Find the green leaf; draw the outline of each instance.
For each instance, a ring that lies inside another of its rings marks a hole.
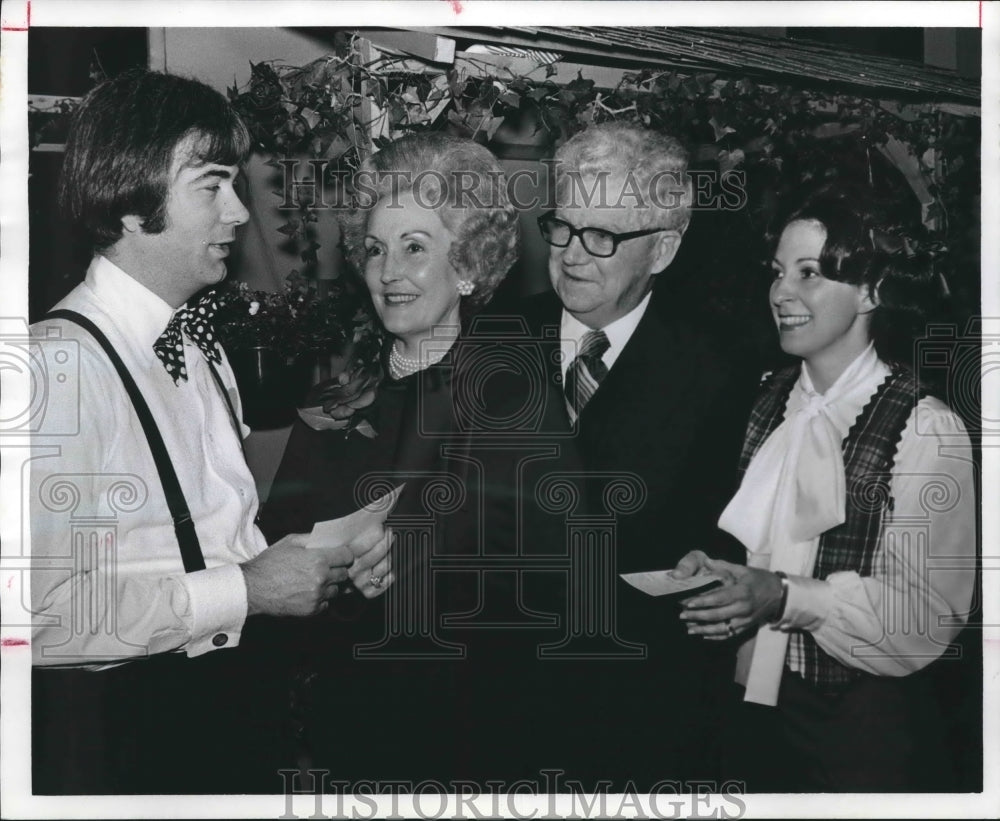
[[[429,79],[425,76],[421,75],[417,81],[416,90],[417,96],[420,101],[426,103],[433,87]]]
[[[390,126],[396,126],[407,121],[407,111],[405,105],[395,96],[388,102],[389,120]]]
[[[469,80],[460,80],[457,71],[453,69],[450,69],[447,74],[448,84],[452,94],[456,98],[461,98],[464,94]]]
[[[477,97],[477,101],[481,103],[484,108],[491,108],[493,104],[500,96],[500,91],[492,82],[486,81],[481,84]]]
[[[692,100],[699,96],[702,89],[697,79],[693,77],[690,77],[683,80],[680,84],[680,90],[684,97],[690,100]]]
[[[334,135],[325,149],[322,156],[327,159],[336,159],[342,156],[349,151],[351,147],[351,143],[341,135]]]
[[[585,95],[592,91],[595,85],[594,81],[590,80],[584,79],[582,75],[582,71],[579,71],[577,79],[566,85],[567,90],[579,95]]]
[[[300,115],[306,123],[310,130],[315,129],[321,119],[318,113],[310,107],[305,107],[301,110]]]
[[[717,76],[715,73],[701,73],[695,76],[695,79],[701,92],[705,93],[711,90],[713,84]]]
[[[472,132],[472,128],[467,123],[464,117],[456,111],[449,111],[446,118],[451,125],[451,132],[459,136],[471,136]]]
[[[484,121],[480,128],[485,128],[488,140],[491,140],[498,129],[503,123],[505,118],[501,116],[502,117],[484,117]]]
[[[434,88],[429,92],[426,102],[427,106],[430,108],[434,106],[448,96],[448,92],[443,89]]]
[[[299,254],[303,262],[310,263],[315,263],[318,259],[316,251],[321,247],[318,243],[312,242]]]

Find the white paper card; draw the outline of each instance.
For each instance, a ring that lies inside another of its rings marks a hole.
[[[722,578],[715,574],[710,573],[675,579],[673,570],[666,570],[639,572],[619,575],[623,580],[632,586],[648,595],[657,596],[687,594],[694,595],[702,588],[708,585],[716,586],[715,583],[722,583]]]
[[[337,519],[317,522],[312,530],[306,546],[310,548],[332,547],[343,544],[349,545],[360,536],[385,521],[387,517],[394,507],[405,485],[402,483],[378,499],[348,515]],[[357,555],[365,551],[353,551]]]

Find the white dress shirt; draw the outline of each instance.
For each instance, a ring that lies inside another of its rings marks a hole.
[[[870,577],[851,571],[834,572],[825,580],[811,578],[820,536],[795,539],[796,522],[787,520],[780,531],[788,531],[787,545],[767,544],[755,522],[760,508],[792,510],[795,518],[794,504],[772,497],[764,487],[742,487],[719,522],[748,547],[748,565],[785,570],[797,554],[805,564],[795,573],[789,571],[787,603],[780,624],[759,627],[757,642],[744,643],[739,653],[737,680],[748,683],[747,699],[774,704],[785,652],[768,660],[769,673],[752,671],[761,661],[753,657],[769,645],[785,646],[765,633],[809,631],[822,649],[847,666],[877,675],[901,676],[912,673],[939,657],[967,620],[972,597],[976,557],[976,499],[971,446],[961,419],[939,400],[925,396],[908,418],[898,447],[891,479],[892,510],[886,513]],[[890,371],[869,346],[823,396],[815,390],[805,365],[786,402],[785,423],[797,412],[823,404],[823,415],[841,441],[858,416]],[[792,670],[799,669],[794,641],[787,659]],[[774,527],[765,532],[773,540]],[[771,436],[781,435],[781,426]]]
[[[238,644],[247,612],[246,585],[238,564],[259,554],[267,544],[254,524],[258,503],[255,485],[244,458],[239,437],[249,432],[242,424],[238,433],[221,391],[200,351],[185,336],[184,351],[189,379],[175,385],[151,347],[174,313],[170,306],[108,260],[96,256],[83,282],[56,306],[83,313],[104,332],[130,372],[156,421],[191,513],[207,569],[185,574],[171,516],[146,437],[119,377],[104,351],[87,331],[64,320],[42,321],[31,328],[37,338],[58,327],[62,340],[75,340],[80,372],[58,386],[50,381],[43,433],[33,439],[30,511],[32,557],[33,663],[101,666],[130,657],[173,651],[193,656]],[[239,415],[239,398],[230,366],[224,356],[218,370]]]
[[[610,370],[637,327],[648,306],[651,296],[651,291],[632,311],[612,322],[602,329],[591,329],[575,317],[564,308],[562,312],[560,335],[561,343],[561,367],[564,380],[570,364],[577,354],[584,336],[592,330],[603,330],[609,341],[609,346],[602,357],[603,364]]]

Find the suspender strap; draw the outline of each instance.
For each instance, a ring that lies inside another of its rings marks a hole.
[[[109,340],[92,321],[75,311],[60,309],[48,313],[44,319],[65,319],[82,327],[92,335],[105,351],[120,377],[145,433],[161,482],[172,519],[186,573],[206,568],[204,559],[191,515],[166,447],[147,404],[134,380]]]
[[[237,414],[228,390],[222,380],[214,364],[207,358],[204,359],[209,368],[213,378],[221,393],[225,401],[236,436],[246,460],[246,451],[243,440],[241,423]]]

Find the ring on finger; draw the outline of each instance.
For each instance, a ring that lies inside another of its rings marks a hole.
[[[732,620],[727,620],[726,625],[726,633],[727,637],[731,637],[735,635],[736,631],[732,624]]]
[[[383,576],[373,574],[370,577],[369,581],[372,586],[376,588],[381,588],[383,584]]]

